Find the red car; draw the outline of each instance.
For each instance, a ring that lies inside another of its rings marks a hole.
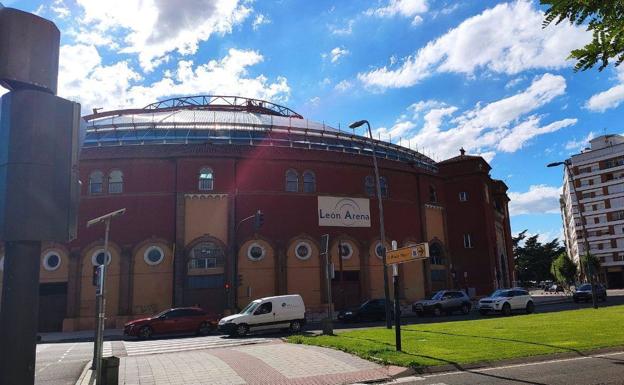
[[[125,324],[124,329],[124,335],[137,337],[141,339],[148,339],[154,335],[163,334],[179,334],[194,333],[198,335],[205,335],[216,330],[217,324],[217,316],[210,315],[200,308],[194,307],[186,308],[175,308],[164,311],[152,317],[133,320]]]

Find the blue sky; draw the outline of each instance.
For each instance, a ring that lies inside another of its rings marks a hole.
[[[624,68],[574,73],[567,57],[570,50],[583,45],[591,38],[584,28],[564,24],[541,29],[543,8],[529,0],[504,2],[423,0],[323,1],[283,0],[277,1],[193,0],[178,1],[156,0],[70,0],[42,1],[4,0],[4,5],[32,12],[53,20],[62,32],[59,95],[83,103],[83,113],[95,108],[141,107],[156,100],[178,95],[205,94],[230,94],[268,99],[286,105],[308,118],[344,128],[351,121],[365,118],[372,122],[380,138],[417,149],[439,161],[455,155],[462,146],[470,153],[483,155],[492,165],[492,177],[504,180],[510,189],[513,232],[541,233],[544,241],[561,235],[561,221],[557,202],[563,171],[544,168],[546,163],[563,159],[583,148],[591,137],[605,133],[621,133]]]

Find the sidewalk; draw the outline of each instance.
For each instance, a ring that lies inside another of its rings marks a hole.
[[[94,330],[85,330],[87,331],[64,332],[60,332],[38,333],[38,336],[41,337],[39,343],[47,343],[70,342],[88,342],[94,340]],[[123,329],[106,329],[104,332],[104,339],[110,341],[123,339]]]
[[[217,385],[235,384],[244,385],[325,385],[388,380],[395,376],[405,374],[408,369],[390,366],[382,366],[339,351],[313,346],[288,344],[280,341],[272,343],[186,352],[158,354],[120,358],[119,385],[173,385],[177,384],[194,385],[204,384]],[[77,385],[92,385],[92,371],[86,370]]]

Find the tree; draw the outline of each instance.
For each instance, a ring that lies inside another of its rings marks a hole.
[[[577,60],[574,69],[583,71],[593,67],[596,63],[600,63],[599,70],[601,71],[609,64],[609,60],[615,59],[615,66],[619,66],[624,60],[624,1],[620,0],[541,0],[541,4],[551,6],[546,10],[543,24],[544,28],[553,23],[558,24],[566,20],[575,25],[581,25],[587,21],[587,30],[592,32],[593,36],[592,41],[583,47],[572,51],[569,57]]]
[[[600,259],[595,256],[591,254],[586,254],[581,257],[581,262],[585,271],[586,277],[590,278],[591,275],[595,275],[599,272],[600,268]]]
[[[551,274],[551,267],[553,260],[565,250],[558,239],[542,244],[538,239],[538,235],[527,237],[525,229],[515,237],[512,238],[515,265],[518,272],[518,278],[522,281],[538,281],[549,280],[553,278]]]
[[[551,269],[551,273],[557,282],[568,285],[574,283],[576,277],[577,271],[577,265],[568,257],[567,253],[562,253],[552,262]]]

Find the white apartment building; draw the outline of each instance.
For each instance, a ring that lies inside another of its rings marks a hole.
[[[584,218],[591,253],[599,258],[601,262],[600,279],[611,288],[624,288],[624,136],[616,135],[604,135],[590,141],[590,147],[571,157],[569,169],[574,175],[570,175],[566,167],[564,174],[563,192],[560,200],[566,246],[569,254],[575,262],[579,264],[579,256],[585,254],[585,243],[581,218],[579,211],[579,204]],[[574,182],[576,189],[575,197],[572,182]]]

